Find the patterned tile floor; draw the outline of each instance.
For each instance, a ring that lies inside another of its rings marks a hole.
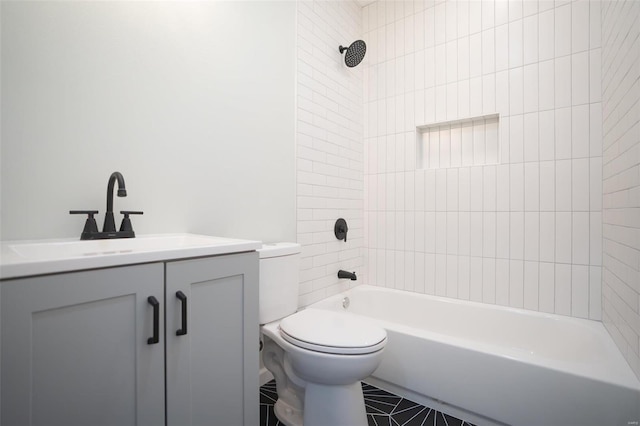
[[[368,384],[362,383],[369,426],[474,426],[471,424],[385,391]],[[277,399],[275,381],[271,380],[260,388],[260,426],[283,426],[274,414],[273,405]]]

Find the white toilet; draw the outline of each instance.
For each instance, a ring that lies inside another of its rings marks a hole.
[[[264,342],[262,357],[265,367],[274,375],[277,387],[278,399],[275,405],[275,412],[280,421],[288,426],[325,426],[330,425],[367,426],[367,420],[360,380],[369,376],[379,365],[387,339],[385,330],[367,321],[346,313],[312,309],[307,309],[297,312],[300,245],[292,243],[265,244],[259,251],[260,261],[259,295],[260,299],[260,321]]]

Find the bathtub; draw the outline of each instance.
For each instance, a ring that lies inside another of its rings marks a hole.
[[[389,339],[381,365],[367,381],[375,385],[447,413],[480,424],[543,425],[637,425],[640,418],[640,383],[600,322],[418,294],[390,289],[362,285],[346,292],[315,303],[311,307],[332,310],[345,310],[342,299],[349,298],[348,312],[374,320],[387,330]]]

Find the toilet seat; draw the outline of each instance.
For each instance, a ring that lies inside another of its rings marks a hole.
[[[386,331],[381,327],[375,325],[365,320],[344,312],[325,311],[311,308],[299,312],[283,319],[279,326],[281,337],[293,345],[322,353],[352,355],[373,353],[382,349],[386,343]]]

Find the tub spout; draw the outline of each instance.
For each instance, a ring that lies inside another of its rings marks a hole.
[[[343,279],[349,279],[354,281],[357,280],[357,277],[355,272],[350,272],[342,270],[339,270],[337,276],[338,274],[338,278]]]

